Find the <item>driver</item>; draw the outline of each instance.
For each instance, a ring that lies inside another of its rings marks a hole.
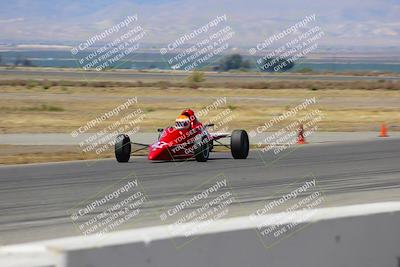
[[[181,116],[178,116],[175,122],[175,128],[179,130],[189,129],[190,127],[190,118],[188,116],[184,115],[179,115]]]

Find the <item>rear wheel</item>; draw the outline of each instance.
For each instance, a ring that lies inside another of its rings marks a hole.
[[[209,146],[209,142],[207,136],[198,135],[195,140],[194,143],[194,152],[196,161],[201,162],[205,162],[208,160],[209,156],[209,151],[210,153]]]
[[[120,134],[119,136],[118,134],[115,144],[115,156],[118,162],[128,162],[130,158],[131,150],[131,144],[129,136],[124,134]]]
[[[249,140],[247,132],[244,130],[235,130],[232,132],[231,139],[231,153],[234,159],[246,159],[248,155],[249,151]]]

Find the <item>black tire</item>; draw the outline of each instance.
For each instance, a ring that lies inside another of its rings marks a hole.
[[[212,139],[209,143],[209,151],[212,152],[214,147],[213,141]]]
[[[210,151],[209,150],[209,144],[207,136],[204,136],[200,134],[201,135],[197,135],[194,142],[194,152],[196,161],[201,162],[205,162],[208,160]]]
[[[129,136],[124,134],[120,134],[119,136],[118,134],[115,144],[115,156],[118,162],[128,162],[130,158],[131,150],[131,144]]]
[[[247,132],[244,130],[235,130],[232,132],[231,139],[231,153],[234,159],[246,159],[248,155],[249,151],[249,140]]]

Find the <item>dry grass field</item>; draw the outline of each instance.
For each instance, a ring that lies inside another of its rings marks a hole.
[[[324,118],[318,125],[318,131],[378,131],[380,123],[385,123],[393,130],[398,130],[400,119],[400,82],[384,80],[355,82],[335,81],[282,81],[248,82],[231,84],[227,82],[217,84],[204,82],[195,84],[178,82],[120,82],[32,81],[16,80],[12,81],[0,80],[0,133],[70,133],[90,121],[122,104],[129,98],[137,97],[138,103],[122,113],[95,126],[88,132],[97,132],[121,119],[121,116],[139,108],[144,112],[145,118],[140,124],[140,131],[146,132],[170,125],[181,110],[189,107],[197,111],[205,108],[220,98],[226,97],[226,103],[219,106],[200,119],[205,120],[214,118],[224,110],[229,109],[234,118],[226,124],[230,129],[237,128],[252,129],[263,124],[302,103],[306,99],[316,97],[316,104],[310,106],[289,119],[287,123],[294,121],[312,110],[317,109],[323,112]],[[97,158],[95,154],[85,153],[83,156],[78,147],[70,146],[14,146],[2,145],[0,149],[0,164],[40,162]],[[102,153],[102,157],[113,157],[113,152]]]
[[[236,84],[234,88],[228,88],[229,84],[214,85],[198,84],[199,88],[192,88],[174,84],[170,84],[133,86],[132,84],[118,85],[82,85],[71,83],[73,85],[45,85],[37,83],[24,85],[0,85],[0,111],[1,115],[0,126],[0,133],[60,133],[71,132],[91,120],[125,102],[127,98],[138,97],[138,104],[131,109],[140,108],[147,115],[141,124],[141,131],[153,131],[158,128],[170,124],[182,109],[190,107],[196,111],[205,108],[220,97],[226,97],[228,103],[219,106],[217,110],[213,110],[202,119],[209,119],[216,115],[224,109],[229,108],[235,116],[228,126],[246,128],[253,128],[290,109],[302,102],[307,98],[315,97],[318,102],[309,109],[318,109],[324,112],[325,118],[320,124],[319,131],[359,131],[376,130],[380,123],[384,122],[390,125],[396,125],[400,120],[400,83],[384,81],[342,82],[322,81],[277,82],[264,83],[265,90],[259,83],[250,83]],[[90,130],[97,131],[118,120],[117,116]],[[299,112],[298,117],[305,114]]]

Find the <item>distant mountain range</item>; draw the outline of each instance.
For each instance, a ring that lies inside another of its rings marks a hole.
[[[237,45],[250,46],[260,42],[272,34],[277,33],[294,24],[307,15],[316,14],[315,24],[321,27],[327,35],[321,40],[321,45],[342,46],[400,46],[400,2],[396,0],[295,0],[268,1],[254,0],[174,0],[143,0],[137,1],[115,0],[98,0],[94,1],[66,0],[16,0],[10,1],[0,0],[0,42],[9,41],[51,41],[55,43],[65,43],[82,41],[120,21],[128,15],[139,14],[139,24],[146,29],[149,33],[145,41],[149,43],[168,43],[182,35],[203,25],[218,15],[226,14],[228,18],[227,24],[237,33],[231,42]]]

